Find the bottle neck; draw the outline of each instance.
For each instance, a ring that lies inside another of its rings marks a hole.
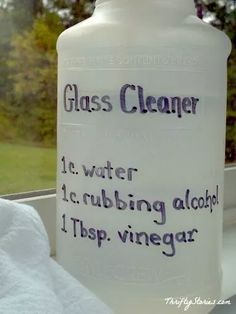
[[[181,20],[190,15],[195,15],[195,11],[194,0],[130,0],[97,0],[96,2],[95,15],[104,14],[111,17],[116,15],[117,17],[122,15],[122,17],[128,16],[130,20],[137,18],[150,19],[155,18],[157,22],[168,24],[172,24],[172,22]],[[143,23],[143,20],[139,21]]]

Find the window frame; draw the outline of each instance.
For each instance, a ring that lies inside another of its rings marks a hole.
[[[227,166],[225,169],[224,182],[225,180],[224,195],[224,209],[236,208],[236,165],[232,166]]]

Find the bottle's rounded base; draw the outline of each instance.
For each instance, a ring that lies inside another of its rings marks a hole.
[[[152,297],[142,296],[136,298],[128,296],[123,295],[118,293],[114,296],[110,291],[110,297],[109,299],[108,294],[105,298],[100,291],[100,296],[108,305],[113,310],[114,314],[178,314],[182,313],[197,314],[205,314],[210,313],[220,299],[220,281],[198,292],[191,295],[178,297],[174,297],[170,296],[161,298],[156,298]]]

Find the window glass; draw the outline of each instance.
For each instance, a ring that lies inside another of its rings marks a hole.
[[[36,190],[54,188],[56,172],[56,109],[57,59],[55,47],[57,37],[65,29],[82,20],[87,18],[92,14],[94,7],[94,1],[84,0],[0,0],[0,146],[0,195]],[[228,106],[226,148],[226,164],[236,163],[236,30],[236,10],[234,1],[211,1],[195,0],[197,12],[199,16],[227,33],[233,41],[233,50],[229,62],[229,77]]]
[[[230,38],[232,42],[232,52],[229,59],[228,64],[228,90],[227,113],[226,140],[226,150],[225,157],[226,165],[229,166],[236,164],[236,0],[216,0],[212,1],[202,0],[195,0],[197,11],[198,16],[207,22],[212,24],[212,25],[225,32]]]

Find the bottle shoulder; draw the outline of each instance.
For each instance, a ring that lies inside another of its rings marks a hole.
[[[228,56],[230,53],[232,48],[232,44],[229,38],[224,32],[219,30],[211,25],[203,21],[195,16],[191,16],[186,19],[186,20],[184,24],[186,26],[185,29],[184,33],[182,37],[185,37],[185,40],[190,40],[197,42],[195,43],[199,45],[200,45],[214,49],[218,48]],[[190,38],[190,36],[193,36],[191,40]]]
[[[69,28],[63,31],[59,36],[57,40],[57,49],[58,51],[61,49],[65,48],[69,45],[70,46],[76,44],[76,42],[83,38],[88,37],[89,34],[88,33],[89,26],[91,23],[91,21],[92,17],[89,18],[81,22],[76,24]],[[95,31],[95,30],[96,29],[92,30]]]
[[[140,24],[135,25],[131,22],[123,23],[116,21],[99,20],[92,16],[92,17],[64,31],[58,38],[57,47],[58,53],[62,50],[68,50],[80,48],[105,47],[129,46],[138,47],[158,47],[162,46],[169,47],[199,47],[208,48],[228,56],[231,50],[231,43],[227,35],[215,28],[194,16],[190,16],[181,24],[173,26],[164,26],[152,24]]]

